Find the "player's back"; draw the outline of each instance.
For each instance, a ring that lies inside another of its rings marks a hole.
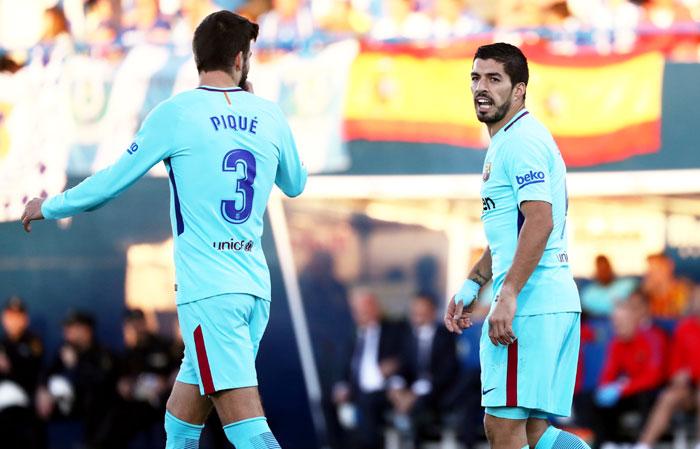
[[[303,190],[306,174],[299,161],[290,131],[282,113],[276,105],[240,89],[221,89],[202,87],[175,96],[166,102],[177,118],[170,129],[163,129],[163,133],[172,133],[174,150],[165,161],[171,183],[171,218],[175,243],[175,260],[177,275],[178,304],[224,293],[247,293],[266,299],[270,298],[269,274],[261,245],[264,213],[272,187],[276,183],[290,196],[298,195]]]

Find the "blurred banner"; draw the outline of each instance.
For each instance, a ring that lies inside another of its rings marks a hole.
[[[30,66],[14,76],[0,75],[0,221],[19,219],[28,198],[43,197],[60,191],[65,186],[68,148],[73,136],[68,104],[68,90],[60,72],[60,67],[49,65],[45,67]]]
[[[436,174],[442,172],[438,162],[445,161],[453,174],[478,172],[481,167],[481,152],[488,144],[485,127],[475,119],[470,90],[470,68],[474,51],[485,41],[477,39],[439,48],[402,44],[375,44],[341,41],[305,52],[263,54],[252,64],[251,75],[257,94],[278,103],[287,114],[304,161],[312,173],[319,173]],[[30,64],[15,74],[0,76],[0,174],[2,178],[0,221],[18,219],[26,198],[57,193],[65,186],[65,176],[85,176],[111,163],[123,152],[148,112],[162,100],[197,85],[197,73],[190,52],[167,46],[143,45],[134,47],[118,62],[91,58],[62,49],[38,49]],[[684,125],[687,114],[683,100],[693,97],[673,91],[676,73],[692,79],[693,71],[666,63],[663,51],[649,44],[628,54],[557,56],[542,46],[522,46],[529,59],[531,74],[527,100],[528,108],[552,130],[570,168],[597,170],[605,164],[639,162],[633,169],[699,168],[700,162],[687,163],[685,130],[671,127]],[[662,98],[664,102],[664,134],[672,132],[675,138],[661,141]],[[165,171],[160,163],[150,174],[163,177]],[[666,167],[668,160],[675,160],[678,167]],[[377,141],[380,148],[365,146]]]
[[[553,133],[569,167],[586,166],[623,160],[631,156],[657,152],[661,144],[661,109],[664,63],[662,52],[648,52],[625,56],[554,57],[536,49],[524,48],[528,56],[531,76],[527,96],[527,106]],[[470,71],[474,49],[463,47],[430,52],[425,49],[387,46],[383,48],[367,48],[353,63],[345,113],[346,137],[350,140],[434,143],[484,149],[488,144],[485,127],[476,120],[470,89]]]

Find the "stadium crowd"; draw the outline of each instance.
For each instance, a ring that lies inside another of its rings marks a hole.
[[[617,277],[609,260],[603,254],[597,258],[594,279],[579,280],[583,312],[582,339],[573,417],[558,424],[579,433],[599,448],[607,444],[638,444],[637,449],[647,449],[697,426],[691,413],[700,405],[700,393],[694,390],[700,375],[700,353],[691,349],[700,342],[700,287],[675,275],[673,259],[665,254],[652,254],[647,259],[647,271],[640,279]],[[328,399],[327,421],[333,423],[334,447],[381,448],[385,429],[392,428],[408,447],[418,447],[419,443],[451,436],[468,448],[482,441],[478,349],[480,329],[489,307],[490,289],[485,287],[476,313],[478,324],[459,337],[446,332],[440,322],[442,306],[429,291],[418,293],[406,304],[407,318],[391,321],[383,315],[378,297],[362,288],[349,295],[349,312],[356,324],[345,345],[333,347],[327,332],[310,325],[314,340],[320,342],[315,349],[319,360],[336,353],[346,354],[337,364],[336,377],[328,377],[324,390]],[[329,270],[333,263],[324,259],[302,277],[302,292],[308,307],[324,298],[337,297],[341,289]],[[337,299],[329,304],[342,304]]]
[[[582,46],[590,46],[602,53],[630,50],[640,35],[648,34],[699,34],[700,0],[405,0],[92,0],[24,1],[0,0],[3,30],[0,34],[0,71],[15,71],[37,57],[45,62],[53,56],[77,53],[118,61],[132,46],[144,44],[169,45],[182,48],[189,47],[193,30],[203,17],[214,10],[228,8],[257,21],[262,26],[256,49],[270,52],[301,51],[336,40],[350,37],[373,41],[408,41],[437,46],[488,33],[505,36],[514,32],[526,34],[529,41],[538,37],[552,42],[554,51],[570,53]],[[678,59],[700,60],[697,42],[680,48],[674,53]]]
[[[405,316],[388,318],[376,293],[366,287],[349,289],[335,277],[331,255],[320,251],[301,272],[300,281],[320,380],[330,447],[346,449],[383,448],[389,434],[403,447],[417,447],[426,442],[450,438],[468,449],[483,442],[478,353],[479,330],[489,307],[487,298],[476,307],[477,324],[460,336],[448,333],[441,323],[442,304],[431,291],[421,291],[404,301]],[[41,338],[31,330],[30,312],[20,297],[8,298],[2,311],[3,338],[0,344],[0,428],[8,448],[147,448],[163,446],[162,419],[166,398],[178,369],[183,349],[180,337],[156,332],[141,310],[127,310],[123,318],[123,340],[119,350],[102,345],[96,338],[96,320],[87,312],[71,311],[62,322],[63,342],[53,354],[45,353]],[[700,344],[700,287],[675,276],[673,260],[662,253],[649,256],[647,272],[639,279],[617,277],[608,258],[598,256],[594,279],[579,281],[584,314],[580,363],[572,418],[560,423],[598,446],[636,442],[638,449],[646,449],[698,426],[700,394],[696,389],[700,376],[700,353],[694,349]],[[218,424],[209,425],[202,448],[224,447],[225,443]]]

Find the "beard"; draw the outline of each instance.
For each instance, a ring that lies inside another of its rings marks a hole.
[[[494,105],[491,112],[481,113],[478,110],[478,105],[475,103],[477,119],[481,122],[487,124],[494,123],[498,122],[503,119],[506,115],[511,106],[511,101],[510,99],[501,105],[497,107]]]
[[[239,83],[239,87],[245,90],[246,86],[247,78],[249,70],[249,62],[246,60],[243,65],[241,78]]]

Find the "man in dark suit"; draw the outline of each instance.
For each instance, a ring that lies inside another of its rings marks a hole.
[[[439,439],[442,422],[442,418],[447,410],[457,378],[459,369],[457,357],[455,336],[437,322],[436,300],[431,294],[419,293],[414,298],[411,304],[410,315],[411,326],[404,338],[404,350],[398,374],[392,377],[389,382],[389,398],[398,417],[409,418],[404,421],[409,427],[404,429],[418,443],[427,439]]]
[[[390,407],[386,397],[386,381],[399,371],[402,346],[403,325],[382,320],[379,303],[375,295],[366,291],[354,292],[350,300],[350,305],[357,332],[354,341],[349,344],[342,362],[343,367],[341,380],[334,385],[334,401],[338,407],[341,423],[350,430],[352,447],[358,449],[381,449],[383,445],[384,416]]]

